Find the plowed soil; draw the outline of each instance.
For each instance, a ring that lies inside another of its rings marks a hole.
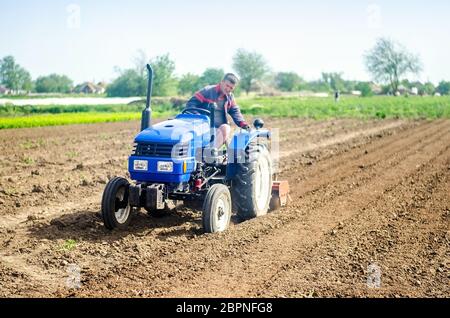
[[[7,297],[346,297],[450,297],[450,120],[410,121],[392,120],[376,121],[342,120],[315,121],[295,119],[267,119],[267,126],[280,129],[280,179],[288,180],[291,188],[289,205],[263,217],[239,223],[234,219],[228,232],[204,235],[201,228],[201,212],[179,206],[163,218],[152,218],[142,211],[136,213],[128,230],[110,232],[103,227],[100,214],[101,195],[109,178],[116,175],[127,177],[127,156],[131,153],[133,136],[139,131],[137,122],[9,130],[0,130],[0,297]]]

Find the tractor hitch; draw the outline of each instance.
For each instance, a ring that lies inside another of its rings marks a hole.
[[[272,184],[272,196],[270,202],[270,210],[276,210],[287,205],[287,201],[289,196],[289,186],[288,181],[284,180],[285,181],[273,181]]]
[[[165,205],[165,201],[164,197],[165,191],[165,184],[153,184],[143,188],[141,183],[137,185],[129,185],[129,205],[136,207],[142,207],[146,208],[150,210],[155,210],[164,209]]]

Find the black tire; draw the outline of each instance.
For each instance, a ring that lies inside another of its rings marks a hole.
[[[261,144],[250,144],[246,151],[246,163],[237,163],[237,173],[232,185],[233,202],[238,216],[241,220],[246,220],[267,214],[271,198],[272,188],[272,179],[273,169],[270,154],[266,146]]]
[[[205,199],[203,205],[203,213],[202,217],[203,225],[204,232],[208,233],[212,233],[225,231],[228,227],[230,222],[232,211],[232,206],[231,195],[229,190],[227,186],[222,184],[214,184],[208,191]]]
[[[127,227],[131,219],[132,213],[132,209],[128,202],[129,188],[129,182],[125,179],[121,177],[115,177],[109,181],[103,193],[101,208],[103,221],[106,228],[112,230],[116,228],[123,229]]]

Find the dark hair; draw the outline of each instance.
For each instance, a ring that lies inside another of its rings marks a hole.
[[[227,75],[226,73],[223,79],[223,81],[228,81],[232,83],[232,84],[236,84],[239,83],[239,79],[235,74],[231,73],[227,73]]]

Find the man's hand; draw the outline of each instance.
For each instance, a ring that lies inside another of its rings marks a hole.
[[[247,124],[246,124],[241,127],[241,128],[246,130],[249,131],[250,130],[250,126]]]

